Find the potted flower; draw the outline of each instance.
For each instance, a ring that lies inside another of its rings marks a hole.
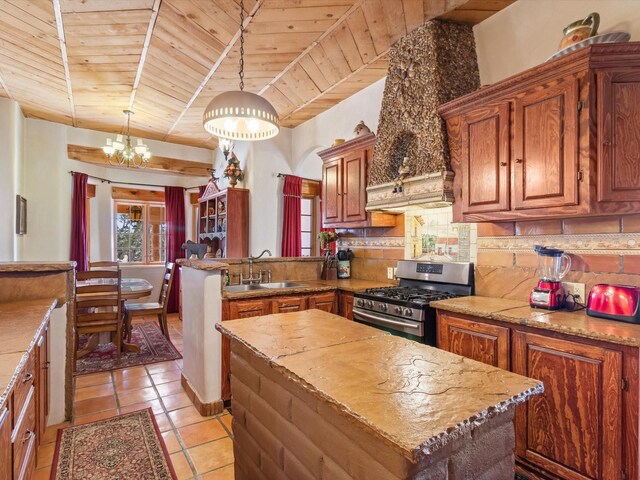
[[[321,231],[317,236],[318,240],[320,240],[321,244],[321,248],[325,256],[329,257],[331,253],[331,244],[338,240],[338,234],[333,231]]]
[[[332,231],[322,231],[317,236],[321,243],[323,253],[325,258],[323,264],[321,275],[322,279],[328,280],[337,278],[337,267],[331,254],[331,244],[338,240],[338,234]]]

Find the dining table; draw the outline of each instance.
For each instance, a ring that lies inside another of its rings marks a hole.
[[[121,289],[122,309],[124,312],[124,305],[127,300],[132,300],[142,298],[150,295],[153,291],[153,287],[151,283],[145,279],[139,278],[122,278],[120,283]],[[100,344],[101,334],[91,334],[87,343],[82,349],[77,351],[77,358],[81,358],[91,352]],[[91,279],[77,282],[77,286],[86,286],[103,283],[113,283],[113,279]],[[123,352],[137,352],[141,349],[136,345],[132,343],[128,343],[123,340],[121,344]]]

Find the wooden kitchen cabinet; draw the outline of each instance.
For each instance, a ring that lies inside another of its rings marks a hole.
[[[326,292],[312,295],[308,297],[308,309],[318,309],[330,313],[337,314],[338,312],[336,296],[336,292]]]
[[[602,202],[622,202],[622,206],[629,202],[640,202],[640,148],[640,126],[638,122],[640,115],[640,69],[624,70],[605,71],[597,73],[598,123],[598,141],[597,149],[598,169],[601,173],[598,177],[598,200]]]
[[[0,467],[0,480],[11,480],[12,476],[12,470],[7,466],[11,466],[12,454],[11,434],[12,428],[11,412],[7,406],[6,406],[0,409]]]
[[[579,338],[536,329],[519,327],[493,320],[438,310],[437,315],[437,347],[544,382],[544,393],[517,407],[515,417],[516,451],[517,470],[530,478],[545,479],[585,480],[638,479],[638,414],[640,389],[638,382],[638,349],[603,342],[585,341]]]
[[[547,337],[543,335],[516,331],[513,335],[513,372],[543,381],[545,388],[544,394],[532,397],[526,404],[518,406],[515,419],[516,437],[516,453],[520,459],[566,479],[581,478],[611,480],[621,478],[622,466],[622,352],[591,345]]]
[[[338,300],[339,304],[339,315],[350,320],[353,320],[353,312],[354,294],[350,292],[340,291]]]
[[[377,226],[395,226],[395,215],[376,212],[371,214],[365,210],[367,199],[366,193],[368,168],[373,156],[373,149],[376,139],[375,134],[371,133],[355,138],[333,147],[324,150],[317,153],[323,161],[322,208],[322,222],[324,228],[355,228]]]
[[[275,297],[270,301],[271,309],[270,313],[286,313],[290,312],[306,310],[307,300],[305,296],[285,296],[281,297]]]
[[[451,156],[451,169],[455,172],[453,213],[455,222],[505,221],[632,213],[640,210],[640,154],[637,147],[640,137],[637,119],[640,114],[640,41],[624,44],[594,45],[569,54],[442,105],[439,111],[446,122]]]
[[[472,317],[464,315],[445,313],[440,313],[437,318],[437,347],[477,361],[508,370],[510,365],[510,328],[479,322]]]
[[[236,319],[253,317],[271,313],[265,305],[264,299],[260,298],[259,299],[241,300],[233,301],[229,302],[229,319]]]

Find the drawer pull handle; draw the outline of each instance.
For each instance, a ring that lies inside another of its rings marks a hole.
[[[23,380],[23,384],[25,384],[31,381],[34,377],[35,376],[31,373],[27,373],[24,378]]]
[[[518,158],[519,159],[517,159],[514,161],[518,164],[522,164],[523,163],[523,159]]]
[[[33,435],[34,433],[31,431],[30,430],[26,430],[26,431],[23,438],[22,443],[24,443],[28,441]]]
[[[500,162],[500,166],[504,167],[507,166],[507,162]]]

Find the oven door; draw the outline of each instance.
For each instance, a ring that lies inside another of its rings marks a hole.
[[[422,322],[393,316],[379,312],[372,312],[355,307],[353,309],[353,318],[356,322],[374,327],[395,335],[422,343],[425,343],[424,334],[424,323]]]

